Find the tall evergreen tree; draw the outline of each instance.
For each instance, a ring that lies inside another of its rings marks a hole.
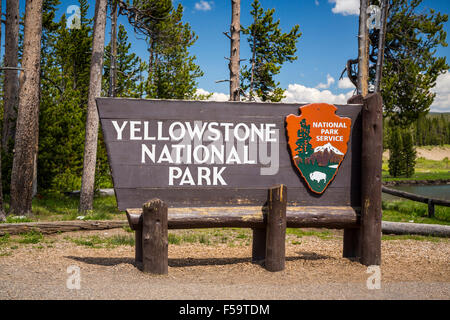
[[[41,64],[42,68],[41,77],[41,98],[39,151],[38,164],[38,178],[39,186],[45,189],[49,188],[62,191],[67,191],[81,188],[82,159],[84,140],[84,136],[87,96],[89,81],[90,57],[92,38],[92,32],[91,19],[87,19],[88,4],[86,0],[80,0],[80,19],[79,28],[67,28],[67,20],[64,14],[59,22],[54,21],[56,8],[60,1],[52,0],[52,5],[44,6],[43,15],[44,16]]]
[[[402,175],[403,171],[403,158],[402,154],[403,148],[403,140],[400,131],[399,127],[394,127],[391,131],[389,137],[389,149],[390,153],[388,165],[389,169],[389,174],[393,177],[398,177]]]
[[[253,0],[251,14],[253,18],[253,23],[246,28],[242,28],[242,33],[248,36],[248,40],[252,54],[249,65],[244,65],[241,72],[241,86],[251,97],[258,96],[264,101],[276,102],[282,100],[284,91],[274,77],[279,74],[282,66],[286,62],[292,62],[297,59],[296,52],[297,51],[296,44],[301,35],[299,29],[299,25],[295,25],[288,33],[283,33],[279,27],[280,21],[274,21],[274,17],[275,9],[268,9],[265,13],[258,0]]]
[[[406,177],[410,177],[414,174],[415,170],[416,156],[416,151],[414,145],[413,137],[412,134],[409,129],[407,129],[403,131],[403,143],[402,156],[403,168],[403,172]]]
[[[145,88],[147,98],[158,98],[187,99],[195,97],[196,79],[203,74],[200,69],[195,63],[195,56],[190,56],[189,49],[197,39],[189,24],[182,22],[183,7],[180,3],[175,9],[171,0],[129,0],[119,2],[120,13],[126,14],[130,23],[138,34],[144,36],[148,44],[149,53],[147,82]]]
[[[124,26],[120,24],[118,29],[117,46],[117,53],[115,62],[117,75],[116,80],[115,97],[132,97],[136,98],[140,97],[138,88],[140,80],[139,77],[141,70],[141,59],[134,53],[130,51],[131,47],[131,43],[128,42],[128,36]],[[109,90],[110,82],[106,80],[110,78],[111,64],[111,60],[110,53],[111,43],[105,48],[104,71],[104,89],[105,95]]]
[[[197,85],[196,79],[204,75],[199,66],[195,64],[195,56],[191,56],[188,50],[194,44],[198,37],[195,34],[188,23],[182,23],[183,8],[180,3],[176,9],[172,11],[169,17],[165,20],[160,22],[159,26],[165,29],[170,43],[166,41],[160,43],[156,43],[155,47],[158,53],[157,59],[153,62],[153,72],[149,74],[147,93],[149,97],[163,99],[190,99],[194,97]]]
[[[426,10],[418,9],[423,0],[392,0],[387,25],[386,42],[384,56],[385,63],[383,72],[382,89],[385,116],[389,116],[395,125],[407,126],[414,121],[422,114],[427,113],[436,95],[429,90],[435,86],[437,77],[449,68],[446,62],[446,58],[436,56],[436,48],[440,46],[447,46],[444,25],[448,20],[448,15],[437,12],[431,9]],[[377,43],[375,30],[372,34],[372,42]]]

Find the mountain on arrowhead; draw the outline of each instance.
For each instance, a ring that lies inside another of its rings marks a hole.
[[[331,143],[328,143],[322,146],[319,146],[314,149],[314,152],[324,152],[325,150],[329,152],[333,152],[337,155],[344,155],[343,153],[338,150],[338,149],[331,145]]]
[[[335,164],[340,163],[344,156],[344,154],[336,148],[329,143],[321,146],[316,147],[313,154],[307,159],[305,159],[307,164],[316,162],[320,166],[327,166],[330,164]]]

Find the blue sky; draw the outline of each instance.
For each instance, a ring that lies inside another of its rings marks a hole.
[[[359,0],[260,0],[263,9],[275,8],[275,18],[280,20],[280,26],[284,32],[288,32],[295,24],[299,24],[302,35],[297,44],[297,52],[298,60],[292,63],[286,63],[277,79],[286,91],[286,102],[319,102],[342,103],[350,96],[354,88],[346,81],[338,81],[347,60],[357,56],[357,41]],[[197,63],[205,74],[198,81],[198,87],[207,92],[213,92],[216,99],[226,99],[229,90],[227,82],[215,83],[216,80],[228,79],[229,73],[225,56],[229,56],[229,40],[221,33],[229,30],[231,6],[231,0],[174,0],[174,4],[182,3],[184,10],[184,21],[190,23],[193,31],[199,36],[198,40],[191,49],[191,53],[197,57]],[[431,110],[450,112],[450,72],[439,78],[435,89],[437,96]],[[120,17],[118,22],[125,25],[134,51],[143,59],[147,59],[148,55],[145,42],[136,38],[133,30],[129,25],[125,17]],[[430,8],[450,15],[450,0],[423,0],[421,11]],[[241,0],[241,24],[247,27],[251,22],[250,12],[252,0]],[[246,39],[241,37],[241,59],[248,59],[250,55],[249,47]],[[70,5],[76,5],[78,0],[62,0],[57,16],[58,19]],[[446,57],[450,63],[450,47],[437,49],[437,55]],[[91,0],[89,14],[93,17],[95,1]],[[450,21],[445,26],[446,33],[450,34]],[[109,22],[105,39],[109,40]],[[21,12],[24,8],[25,0],[21,0]],[[449,36],[446,42],[450,42]]]

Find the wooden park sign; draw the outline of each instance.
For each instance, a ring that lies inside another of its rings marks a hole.
[[[379,264],[379,249],[365,251],[364,241],[373,228],[365,228],[362,217],[367,212],[374,216],[381,213],[375,198],[367,207],[362,206],[366,197],[379,193],[381,206],[381,183],[372,183],[381,176],[381,149],[372,147],[381,142],[381,124],[378,114],[381,109],[381,99],[377,94],[348,105],[219,102],[205,101],[183,101],[98,98],[97,104],[112,173],[115,192],[119,209],[126,210],[131,227],[136,231],[136,260],[143,261],[143,271],[167,273],[167,241],[153,241],[152,236],[165,237],[168,228],[245,227],[253,229],[253,260],[265,260],[266,269],[276,271],[284,269],[284,239],[286,227],[323,227],[344,229],[344,255],[361,257],[362,263]],[[166,226],[158,224],[159,231],[145,217],[155,217],[155,212],[168,215],[153,221],[166,221]],[[146,258],[146,241],[153,242],[151,252],[166,257],[160,259]],[[370,158],[375,160],[364,163],[363,149],[370,144]],[[372,242],[371,247],[379,246],[370,234],[367,240]],[[364,129],[367,124],[369,131],[366,135]],[[284,224],[277,220],[284,217]],[[156,249],[155,243],[163,243]],[[379,228],[381,238],[381,220]]]

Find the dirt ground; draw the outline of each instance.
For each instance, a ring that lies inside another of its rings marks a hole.
[[[188,243],[169,245],[169,274],[162,276],[145,274],[138,270],[134,262],[134,246],[122,245],[112,248],[92,248],[76,244],[67,238],[91,235],[105,236],[130,234],[121,229],[104,231],[75,232],[46,236],[47,242],[40,244],[22,244],[15,246],[0,257],[0,299],[197,299],[450,299],[450,238],[437,241],[400,240],[384,240],[382,244],[381,289],[367,289],[367,278],[372,275],[367,272],[367,268],[357,262],[342,258],[342,231],[333,231],[331,238],[325,239],[315,236],[305,236],[298,238],[288,235],[286,244],[286,269],[281,272],[268,272],[260,265],[251,263],[251,247],[248,241],[237,245]],[[67,283],[70,276],[67,269],[71,266],[78,266],[80,271],[80,289],[67,289]]]
[[[416,150],[417,154],[417,158],[423,157],[424,158],[430,160],[441,161],[445,158],[449,158],[450,160],[450,148],[446,147],[441,147],[425,148],[417,147]],[[388,159],[389,157],[389,152],[387,149],[383,154],[383,159]]]

